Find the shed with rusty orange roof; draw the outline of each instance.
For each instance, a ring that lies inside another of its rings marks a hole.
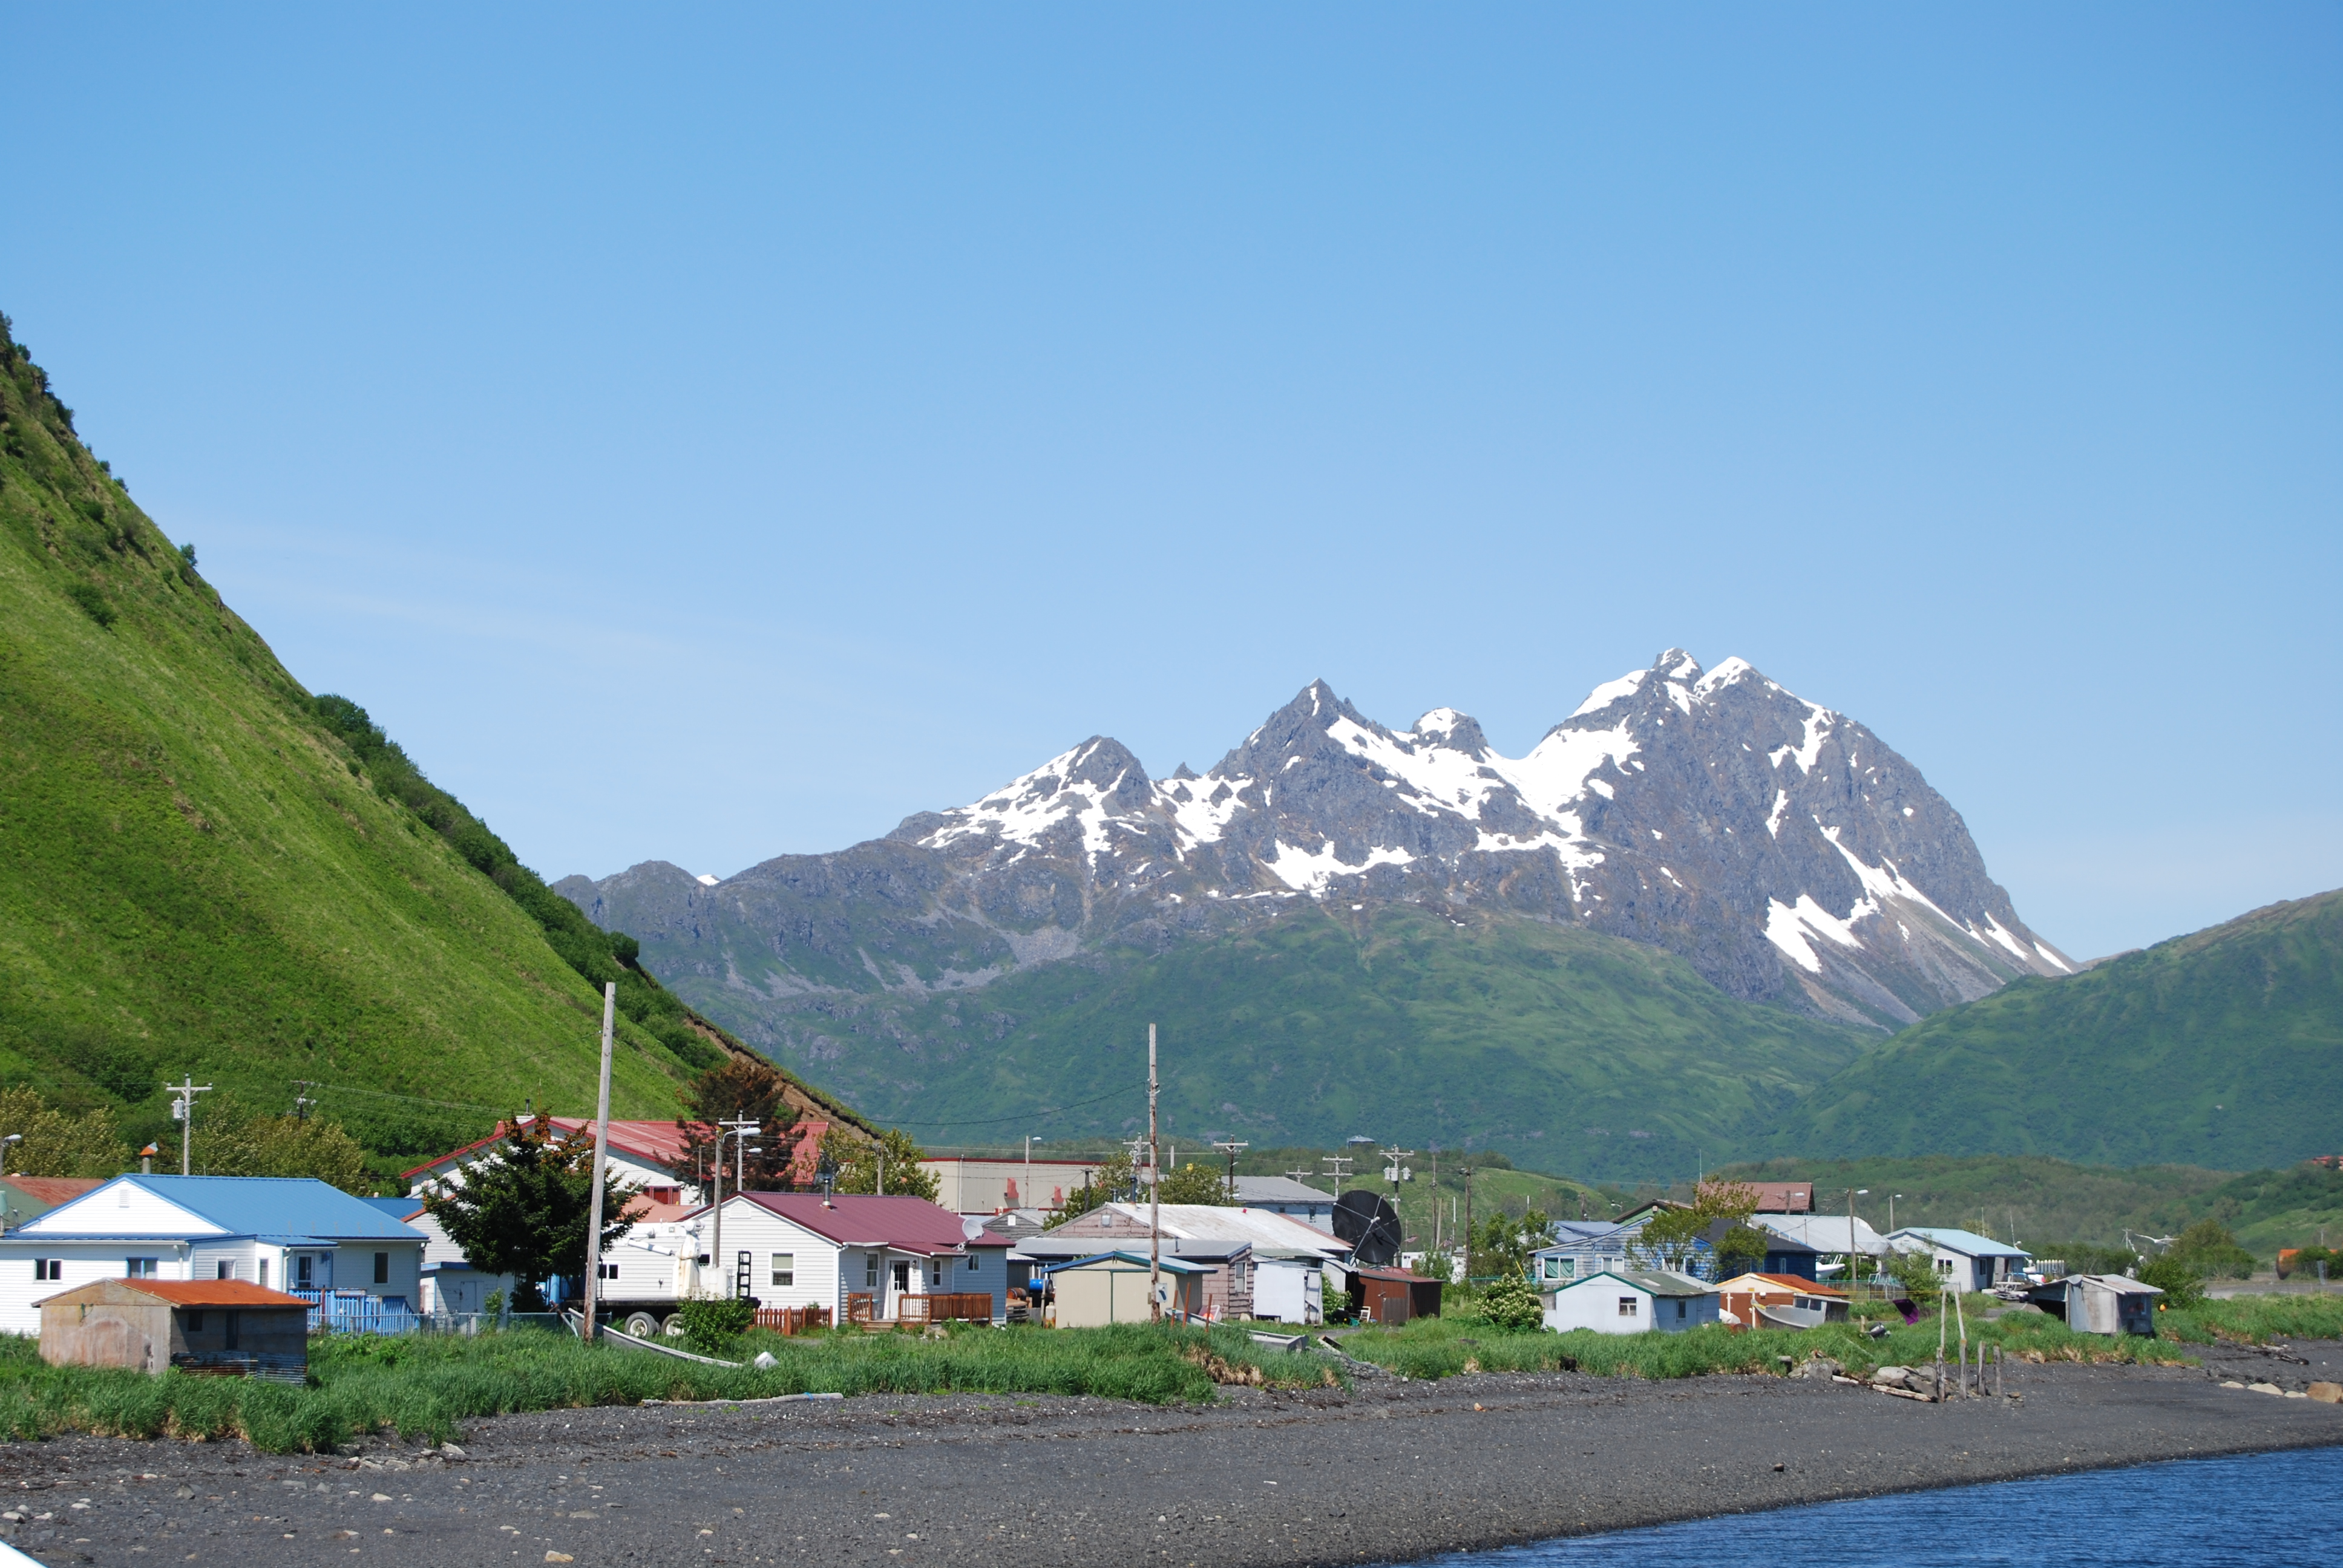
[[[40,1353],[49,1364],[132,1368],[156,1373],[170,1368],[196,1374],[255,1376],[298,1383],[306,1378],[308,1303],[301,1298],[239,1280],[101,1279],[40,1301]]]

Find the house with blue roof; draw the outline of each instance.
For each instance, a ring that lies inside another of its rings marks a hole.
[[[424,1235],[384,1210],[312,1178],[178,1177],[136,1173],[116,1177],[0,1236],[0,1331],[31,1335],[40,1332],[39,1301],[100,1279],[239,1280],[328,1302],[336,1298],[404,1311],[417,1300]]]
[[[2019,1249],[1964,1230],[1937,1227],[1905,1227],[1886,1237],[1888,1244],[1904,1252],[1926,1251],[1933,1255],[1939,1278],[1952,1288],[1966,1292],[1982,1292],[2006,1282],[2030,1261],[2030,1255]]]

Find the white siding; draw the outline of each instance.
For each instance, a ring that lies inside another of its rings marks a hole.
[[[1627,1282],[1609,1275],[1600,1275],[1555,1292],[1550,1299],[1544,1316],[1545,1325],[1561,1332],[1584,1327],[1603,1333],[1624,1334],[1648,1332],[1654,1326],[1653,1312],[1654,1298]],[[1632,1313],[1622,1313],[1621,1302],[1633,1302]]]
[[[67,1234],[147,1237],[160,1235],[196,1237],[226,1235],[225,1228],[201,1217],[132,1181],[117,1181],[52,1210],[19,1228],[13,1235],[28,1236]]]
[[[185,1279],[187,1261],[176,1242],[167,1241],[40,1241],[23,1240],[21,1230],[0,1245],[0,1332],[37,1335],[39,1328],[38,1301],[98,1280],[125,1277],[129,1256],[146,1256],[157,1259],[156,1278]],[[61,1277],[55,1280],[35,1279],[35,1259],[61,1260]]]

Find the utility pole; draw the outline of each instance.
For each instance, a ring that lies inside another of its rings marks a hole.
[[[1229,1172],[1226,1191],[1226,1195],[1232,1203],[1236,1195],[1235,1187],[1237,1155],[1250,1144],[1242,1141],[1214,1141],[1211,1147],[1227,1153]]]
[[[172,1109],[173,1119],[182,1121],[182,1176],[191,1175],[191,1140],[193,1111],[196,1095],[212,1091],[210,1085],[194,1086],[190,1075],[184,1075],[184,1082],[178,1086],[166,1083],[163,1086],[174,1095]]]
[[[1160,1168],[1157,1158],[1158,1120],[1157,1025],[1151,1023],[1148,1030],[1149,1051],[1148,1099],[1149,1102],[1149,1144],[1151,1181],[1150,1187],[1150,1289],[1151,1322],[1161,1322],[1160,1229]]]
[[[1438,1256],[1442,1251],[1442,1223],[1443,1218],[1437,1159],[1438,1151],[1436,1144],[1427,1146],[1432,1163],[1432,1205],[1433,1222],[1433,1253]]]
[[[754,1130],[758,1125],[755,1121],[743,1118],[719,1123],[711,1166],[713,1177],[712,1233],[709,1255],[711,1266],[726,1271],[729,1279],[730,1271],[722,1253],[721,1234],[723,1196],[721,1184],[722,1166],[722,1143],[727,1136],[745,1141],[746,1130]]]
[[[1412,1171],[1404,1171],[1399,1162],[1402,1158],[1412,1158],[1415,1151],[1402,1150],[1394,1146],[1379,1151],[1386,1161],[1383,1173],[1392,1189],[1392,1203],[1395,1219],[1398,1219],[1400,1204],[1400,1183],[1403,1178],[1412,1179]],[[1400,1221],[1400,1245],[1404,1246],[1407,1240],[1404,1222]]]
[[[1847,1253],[1848,1277],[1847,1286],[1851,1322],[1852,1316],[1852,1306],[1855,1299],[1858,1281],[1858,1253],[1855,1231],[1855,1215],[1854,1196],[1867,1195],[1868,1190],[1849,1190],[1847,1195],[1849,1229],[1848,1233],[1849,1249]]]
[[[1470,1250],[1473,1241],[1473,1170],[1468,1161],[1463,1169],[1463,1235],[1466,1279],[1470,1279]]]
[[[1032,1135],[1027,1134],[1024,1140],[1024,1185],[1020,1193],[1025,1206],[1038,1208],[1032,1199],[1032,1147],[1034,1141]]]
[[[613,1043],[616,982],[606,982],[604,1016],[602,1023],[598,1103],[587,1249],[588,1267],[585,1282],[583,1321],[579,1338],[589,1343],[595,1339],[601,1261],[600,1257]]]

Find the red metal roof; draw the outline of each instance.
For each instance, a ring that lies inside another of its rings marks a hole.
[[[673,1121],[613,1120],[609,1125],[609,1147],[631,1157],[682,1171],[688,1139],[697,1123],[680,1128]],[[500,1121],[494,1133],[400,1173],[403,1181],[464,1158],[504,1139],[511,1124]],[[552,1126],[566,1132],[592,1130],[593,1119],[554,1117],[548,1119]]]
[[[117,1279],[111,1282],[186,1307],[306,1307],[309,1304],[300,1298],[246,1282],[230,1280],[178,1282],[144,1279]]]
[[[103,1184],[102,1179],[55,1178],[12,1176],[6,1178],[7,1182],[35,1201],[55,1207],[79,1197]]]
[[[754,1191],[738,1196],[831,1241],[846,1245],[870,1245],[929,1255],[973,1248],[1008,1247],[1010,1239],[984,1230],[972,1239],[967,1234],[960,1217],[920,1198],[840,1193],[826,1201],[820,1194]]]

